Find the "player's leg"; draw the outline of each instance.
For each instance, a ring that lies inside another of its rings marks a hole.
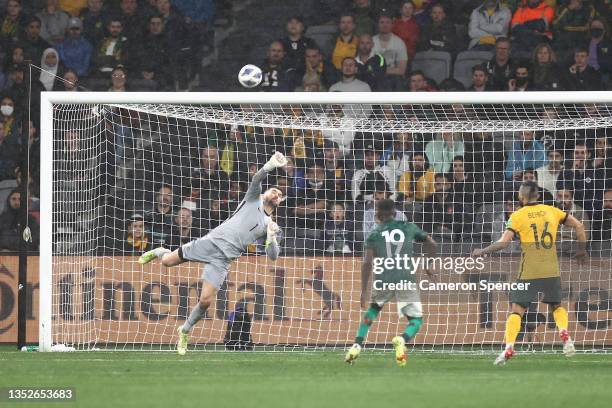
[[[205,316],[206,312],[210,306],[215,300],[218,289],[211,283],[203,279],[200,296],[197,304],[193,308],[184,324],[178,327],[179,339],[177,345],[177,350],[178,354],[183,355],[186,353],[188,342],[188,334],[195,324],[201,320]]]
[[[551,311],[556,324],[559,331],[559,336],[563,343],[563,352],[567,357],[571,357],[575,352],[575,347],[573,342],[568,331],[569,318],[567,310],[559,303],[548,303],[549,310]]]
[[[515,354],[514,345],[520,331],[523,316],[530,304],[518,303],[512,303],[512,311],[507,319],[505,329],[505,348],[496,359],[494,363],[496,365],[503,364]]]
[[[350,364],[353,364],[354,360],[359,356],[363,343],[372,324],[375,320],[380,312],[384,304],[377,304],[373,299],[367,311],[363,315],[356,335],[354,344],[352,346],[348,351],[345,357],[345,361]]]
[[[401,336],[397,336],[392,339],[395,352],[395,362],[401,367],[405,367],[408,357],[406,343],[410,341],[416,336],[422,325],[423,319],[422,305],[420,301],[401,301],[402,298],[418,298],[418,294],[408,293],[404,296],[399,292],[395,295],[398,299],[398,314],[407,318],[408,324]]]

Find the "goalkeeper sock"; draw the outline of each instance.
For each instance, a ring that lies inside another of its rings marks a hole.
[[[506,324],[505,336],[506,348],[513,347],[515,341],[520,331],[522,318],[520,314],[516,313],[512,313],[508,318]]]
[[[564,307],[560,306],[556,307],[553,312],[553,317],[559,330],[567,330],[568,326],[568,313]]]
[[[377,304],[372,304],[363,316],[362,322],[360,323],[355,341],[355,343],[361,346],[368,332],[370,327],[373,322],[377,317],[381,309]]]
[[[188,333],[195,324],[204,317],[207,309],[205,308],[198,302],[196,306],[192,310],[188,318],[185,323],[181,327],[182,333]]]
[[[415,318],[407,317],[409,321],[409,323],[404,331],[402,335],[402,336],[407,344],[416,334],[417,334],[421,327],[423,322],[423,318]]]

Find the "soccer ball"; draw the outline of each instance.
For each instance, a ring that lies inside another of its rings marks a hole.
[[[238,75],[238,79],[242,86],[248,88],[252,88],[257,86],[261,83],[262,79],[262,72],[260,68],[254,65],[249,64],[242,67]]]

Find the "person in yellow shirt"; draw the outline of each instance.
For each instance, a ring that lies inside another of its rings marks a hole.
[[[88,7],[88,0],[59,0],[59,5],[60,9],[61,9],[69,14],[73,17],[78,17],[82,11]]]
[[[473,250],[473,257],[479,257],[506,248],[516,236],[521,242],[522,255],[517,283],[523,285],[523,291],[518,288],[510,293],[512,312],[506,321],[505,339],[506,347],[496,359],[494,364],[499,366],[515,355],[514,343],[520,331],[522,318],[532,302],[537,302],[539,293],[543,293],[542,302],[548,305],[555,321],[562,341],[564,354],[569,357],[574,354],[575,348],[568,331],[568,313],[561,303],[561,282],[555,242],[558,228],[562,224],[575,230],[578,243],[576,258],[582,263],[586,255],[586,234],[583,224],[573,216],[555,207],[538,203],[539,195],[537,182],[523,182],[519,190],[519,199],[523,207],[512,214],[506,224],[506,230],[499,240],[483,249]]]
[[[340,34],[337,38],[335,44],[332,54],[332,62],[336,69],[341,70],[343,60],[348,57],[354,57],[356,56],[359,38],[355,33],[355,17],[349,13],[345,13],[340,16],[339,23],[339,28]]]
[[[423,153],[414,153],[410,167],[410,170],[404,172],[400,177],[397,184],[397,192],[403,194],[406,202],[415,200],[422,201],[432,195],[435,191],[435,173],[432,167],[427,170],[427,164]]]

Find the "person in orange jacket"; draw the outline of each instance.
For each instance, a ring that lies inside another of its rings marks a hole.
[[[551,28],[554,16],[554,9],[541,0],[526,0],[515,12],[511,21],[511,28],[513,47],[515,50],[519,50],[529,56],[538,44],[543,43],[549,43],[552,39],[552,33]]]

